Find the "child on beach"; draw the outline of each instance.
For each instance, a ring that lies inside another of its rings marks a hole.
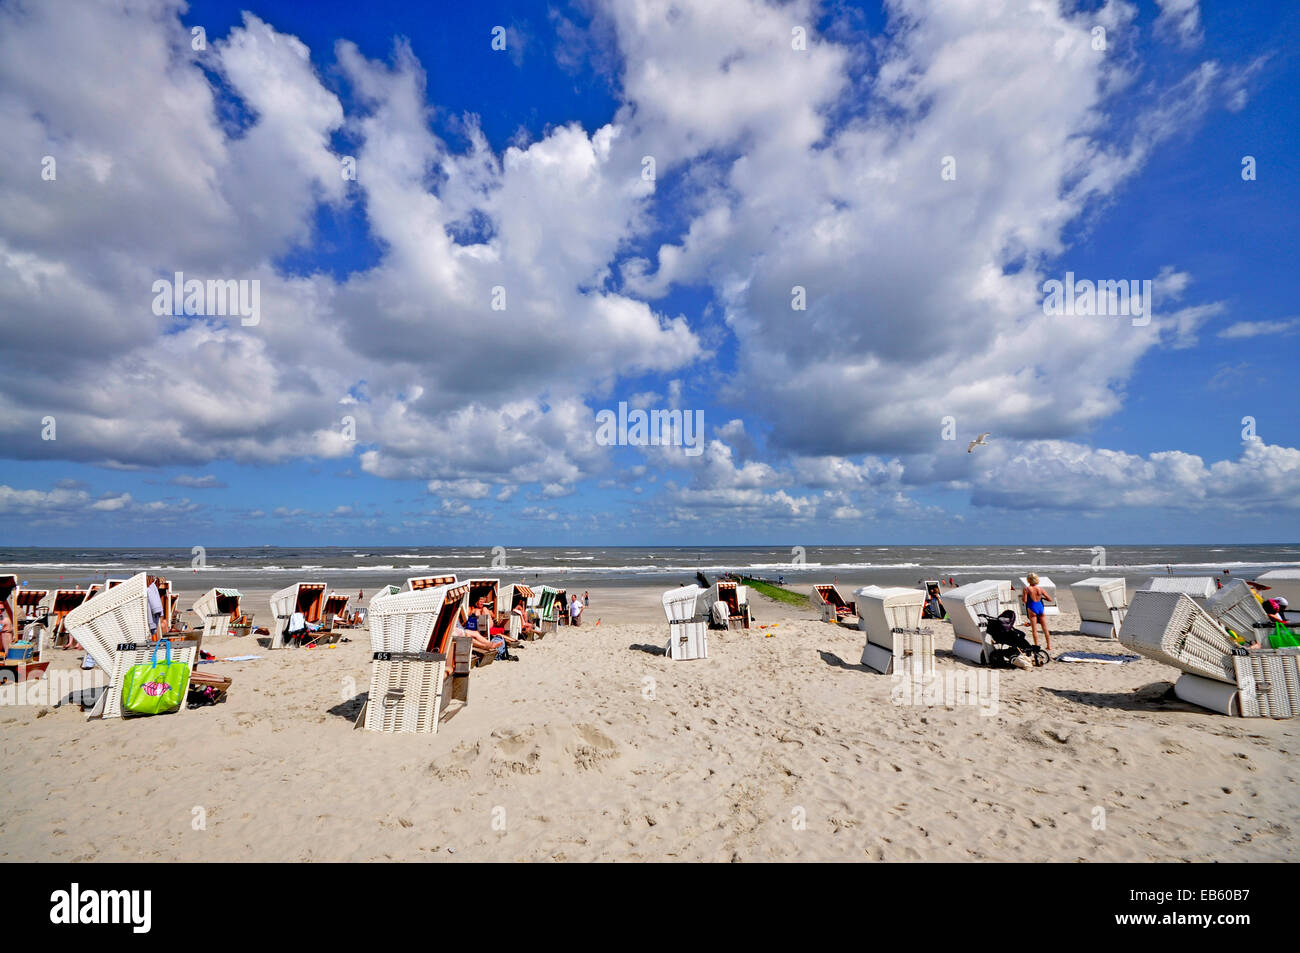
[[[1022,594],[1026,614],[1029,621],[1034,644],[1038,646],[1037,627],[1041,625],[1047,651],[1051,651],[1050,634],[1045,620],[1044,609],[1044,602],[1053,601],[1050,595],[1038,585],[1039,577],[1033,573],[1029,573],[1026,577],[1027,586]]]

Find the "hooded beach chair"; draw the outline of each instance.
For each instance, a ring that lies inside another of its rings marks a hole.
[[[150,633],[146,573],[140,573],[120,585],[102,592],[68,612],[64,621],[72,639],[81,644],[98,667],[108,674],[107,686],[89,714],[89,718],[110,718],[122,716],[121,690],[125,674],[131,666],[148,663],[156,644]],[[199,652],[200,640],[197,636],[168,636],[173,661],[182,662],[192,671]],[[179,711],[186,711],[184,700]]]
[[[922,612],[926,599],[926,590],[898,587],[872,586],[858,588],[856,604],[859,629],[866,634],[861,664],[883,674],[906,674],[926,676],[935,674],[934,635],[920,628]]]
[[[66,617],[72,610],[84,603],[93,591],[77,589],[55,589],[49,591],[39,606],[39,613],[45,616],[46,638],[49,645],[60,648],[73,648],[76,644],[76,640],[70,636],[66,624]],[[98,586],[94,586],[94,591],[98,591]]]
[[[325,583],[295,583],[276,592],[270,599],[272,621],[268,627],[270,635],[268,649],[280,649],[289,644],[288,630],[293,613],[301,613],[306,623],[319,625],[322,621],[327,588]],[[315,641],[320,637],[320,633],[301,638],[303,643]]]
[[[996,617],[1004,610],[1004,592],[1010,588],[1010,582],[995,580],[983,580],[954,588],[943,594],[943,601],[955,635],[953,653],[959,657],[977,664],[987,664],[995,645],[985,632],[986,623],[980,616]]]
[[[331,590],[326,596],[323,611],[323,618],[325,627],[330,630],[342,627],[348,627],[348,605],[351,599],[348,595]]]
[[[24,622],[18,602],[19,588],[17,576],[10,574],[0,575],[0,611],[7,619],[8,634],[0,625],[0,663],[9,680],[16,681],[39,678],[51,663],[44,659],[44,629],[39,626],[32,627],[32,634],[36,638],[24,638]]]
[[[846,601],[839,592],[836,586],[832,584],[815,584],[810,597],[813,604],[821,611],[821,621],[833,623],[858,614],[854,603]]]
[[[202,624],[203,638],[228,636],[231,624],[241,617],[242,594],[239,590],[231,588],[213,588],[204,593],[193,605],[192,610],[198,617]]]
[[[666,656],[673,660],[687,660],[706,659],[708,655],[708,627],[707,616],[698,612],[697,607],[702,599],[707,599],[714,590],[704,590],[694,584],[666,591],[661,598],[669,628],[669,636],[665,651]]]
[[[1108,638],[1117,638],[1128,606],[1126,581],[1120,577],[1090,577],[1071,584],[1071,588],[1081,620],[1079,631],[1083,634]]]
[[[1217,590],[1215,578],[1210,576],[1152,576],[1139,590],[1167,593],[1186,594],[1202,606]]]
[[[556,631],[559,626],[567,624],[568,620],[568,613],[567,592],[562,589],[558,589],[548,586],[541,586],[536,591],[536,600],[535,609],[538,615],[539,621],[537,628],[542,634]]]
[[[719,602],[726,604],[727,618],[719,621],[732,629],[748,629],[750,625],[750,618],[748,600],[748,587],[731,580],[718,580],[709,589],[706,597],[708,606],[712,608]],[[715,612],[716,617],[721,612]]]
[[[508,632],[512,639],[524,639],[523,624],[530,601],[536,597],[534,591],[525,584],[519,583],[505,586],[501,590],[499,611],[508,615]],[[529,640],[534,640],[541,637],[534,627]]]
[[[471,638],[454,634],[462,616],[469,590],[466,584],[451,584],[404,591],[385,590],[370,600],[367,614],[372,654],[370,690],[356,723],[367,730],[385,732],[436,732],[444,706],[444,697],[467,703]]]
[[[1236,674],[1231,660],[1233,649],[1240,647],[1219,623],[1186,593],[1139,590],[1133,597],[1119,634],[1120,642],[1135,652],[1193,674],[1235,684]]]

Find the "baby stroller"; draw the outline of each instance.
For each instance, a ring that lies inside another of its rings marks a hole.
[[[989,653],[990,665],[994,667],[1013,667],[1024,668],[1047,665],[1051,660],[1050,655],[1043,648],[1032,644],[1014,625],[1016,617],[1014,610],[1007,610],[993,617],[981,613],[980,617],[985,621],[985,633],[995,645]]]

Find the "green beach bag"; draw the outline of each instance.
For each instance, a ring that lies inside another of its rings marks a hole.
[[[122,685],[121,703],[124,711],[137,715],[151,715],[176,711],[185,700],[190,675],[189,668],[184,662],[172,662],[170,641],[164,639],[154,645],[149,664],[132,665],[127,671]],[[166,661],[160,665],[156,659],[159,646],[165,647]]]
[[[1300,642],[1292,631],[1286,626],[1280,623],[1274,622],[1274,631],[1270,638],[1270,647],[1274,649],[1292,647],[1300,647]]]

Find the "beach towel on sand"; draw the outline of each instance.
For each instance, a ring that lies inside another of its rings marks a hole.
[[[1118,655],[1099,653],[1075,652],[1068,652],[1058,656],[1058,661],[1067,662],[1090,662],[1106,664],[1122,664],[1137,661],[1139,657],[1134,655]]]

